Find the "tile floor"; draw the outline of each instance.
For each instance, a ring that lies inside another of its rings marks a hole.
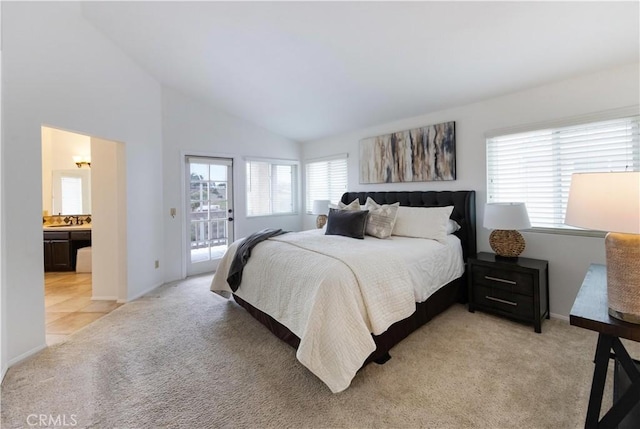
[[[121,305],[113,301],[91,301],[92,281],[91,273],[59,272],[46,272],[45,277],[46,339],[47,345],[52,345],[66,340],[69,335],[107,314]]]

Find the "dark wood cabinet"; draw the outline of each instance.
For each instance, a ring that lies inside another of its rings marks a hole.
[[[491,253],[481,252],[469,259],[468,289],[469,293],[469,311],[473,312],[477,309],[497,314],[533,324],[536,333],[541,333],[541,320],[549,316],[548,261],[521,257],[514,259],[506,259],[498,257]]]
[[[76,255],[77,249],[91,245],[91,230],[83,230],[79,231],[43,231],[44,249],[44,271],[71,271],[75,270]]]
[[[70,271],[74,269],[72,264],[71,255],[71,244],[69,238],[69,232],[65,231],[44,231],[43,235],[44,241],[44,265],[45,271]]]
[[[66,240],[44,240],[44,249],[45,271],[68,271],[72,270],[70,246],[70,241]]]

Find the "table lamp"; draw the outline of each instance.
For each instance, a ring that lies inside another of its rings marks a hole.
[[[612,317],[640,325],[640,172],[607,172],[605,173],[581,173],[573,174],[570,189],[565,219],[566,224],[579,227],[609,232],[605,238],[605,243],[607,274],[607,290],[609,313]]]
[[[530,228],[531,224],[528,215],[525,204],[521,203],[507,202],[509,203],[487,203],[485,207],[483,226],[488,229],[493,229],[490,235],[489,242],[492,249],[499,257],[506,258],[516,258],[525,250],[525,241],[523,236],[516,230]]]
[[[329,208],[330,200],[314,200],[312,207],[312,214],[318,215],[316,221],[316,227],[320,229],[326,224],[327,220],[327,215]]]

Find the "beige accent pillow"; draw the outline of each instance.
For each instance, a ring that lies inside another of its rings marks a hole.
[[[394,227],[398,210],[400,205],[399,202],[389,205],[381,205],[377,203],[372,199],[368,197],[364,206],[366,210],[369,210],[369,214],[366,227],[366,234],[383,239],[390,237]]]
[[[399,208],[395,225],[393,230],[392,235],[420,238],[425,238],[437,240],[442,242],[446,240],[448,222],[454,206],[438,207],[406,207],[404,206]]]
[[[351,203],[347,204],[345,204],[340,201],[337,205],[333,204],[329,204],[329,208],[342,210],[346,210],[357,211],[361,210],[361,207],[358,199],[356,197]]]

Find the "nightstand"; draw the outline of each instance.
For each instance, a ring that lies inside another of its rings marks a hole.
[[[505,259],[491,253],[481,252],[475,256],[468,259],[468,283],[469,311],[473,312],[477,309],[508,317],[525,322],[533,323],[536,332],[541,334],[541,323],[543,318],[550,318],[549,308],[548,261],[522,257],[514,259]]]

